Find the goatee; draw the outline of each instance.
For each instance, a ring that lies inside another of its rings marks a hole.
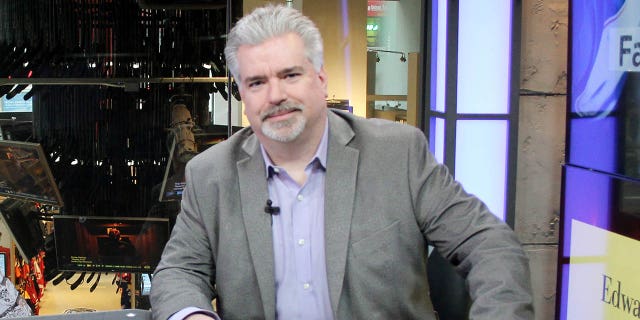
[[[301,113],[305,107],[304,105],[290,102],[285,102],[262,113],[260,117],[263,122],[262,128],[261,130],[264,135],[273,140],[280,142],[290,142],[296,139],[304,130],[306,126],[306,118]],[[264,121],[269,117],[276,114],[291,111],[297,112],[286,120],[276,121]]]

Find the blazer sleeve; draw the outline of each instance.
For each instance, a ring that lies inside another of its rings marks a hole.
[[[208,187],[209,199],[199,199],[197,188],[197,172],[189,162],[186,168],[186,183],[181,204],[181,211],[177,218],[170,239],[166,245],[160,263],[153,275],[150,299],[154,319],[167,319],[173,314],[187,307],[196,307],[201,309],[213,311],[212,301],[216,296],[214,283],[215,275],[215,267],[210,238],[207,227],[211,228],[213,217],[211,216],[212,206],[206,205],[215,197],[216,191]]]
[[[415,130],[409,148],[409,167],[410,191],[415,208],[414,212],[425,239],[447,258],[466,279],[472,301],[470,312],[470,319],[533,319],[533,310],[528,259],[512,229],[493,215],[481,200],[465,191],[460,183],[451,176],[445,166],[438,163],[429,151],[426,139],[423,133]]]

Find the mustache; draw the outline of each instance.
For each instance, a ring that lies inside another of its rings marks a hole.
[[[302,111],[305,107],[301,104],[299,104],[291,102],[284,102],[269,109],[261,113],[260,116],[261,120],[263,121],[267,118],[273,115],[284,112],[297,110],[298,111]]]

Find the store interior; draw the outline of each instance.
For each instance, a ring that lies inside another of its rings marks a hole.
[[[223,52],[225,35],[228,25],[261,1],[197,1],[125,0],[30,1],[8,0],[0,3],[0,64],[0,251],[4,260],[4,275],[11,280],[37,316],[128,308],[149,309],[148,296],[150,278],[179,209],[184,166],[194,155],[223,140],[246,124],[237,87],[227,76]],[[339,76],[330,89],[329,106],[347,110],[363,116],[377,116],[407,123],[407,109],[415,108],[415,79],[420,32],[394,21],[405,20],[407,26],[419,23],[421,1],[409,1],[403,4],[393,1],[357,1],[350,4],[345,29],[352,33],[354,46],[349,51],[340,46],[326,45],[327,67]],[[326,21],[333,7],[306,2],[304,10],[317,20],[327,43],[349,44],[335,34],[335,26]],[[132,251],[109,252],[109,242],[117,238],[119,251],[128,246]],[[339,82],[340,77],[359,85],[353,86]],[[301,9],[303,1],[287,2]]]

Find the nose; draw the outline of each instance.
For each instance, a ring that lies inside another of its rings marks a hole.
[[[282,82],[275,79],[270,81],[269,88],[269,100],[272,105],[278,105],[283,102],[287,99],[286,91],[284,87],[283,86]]]

